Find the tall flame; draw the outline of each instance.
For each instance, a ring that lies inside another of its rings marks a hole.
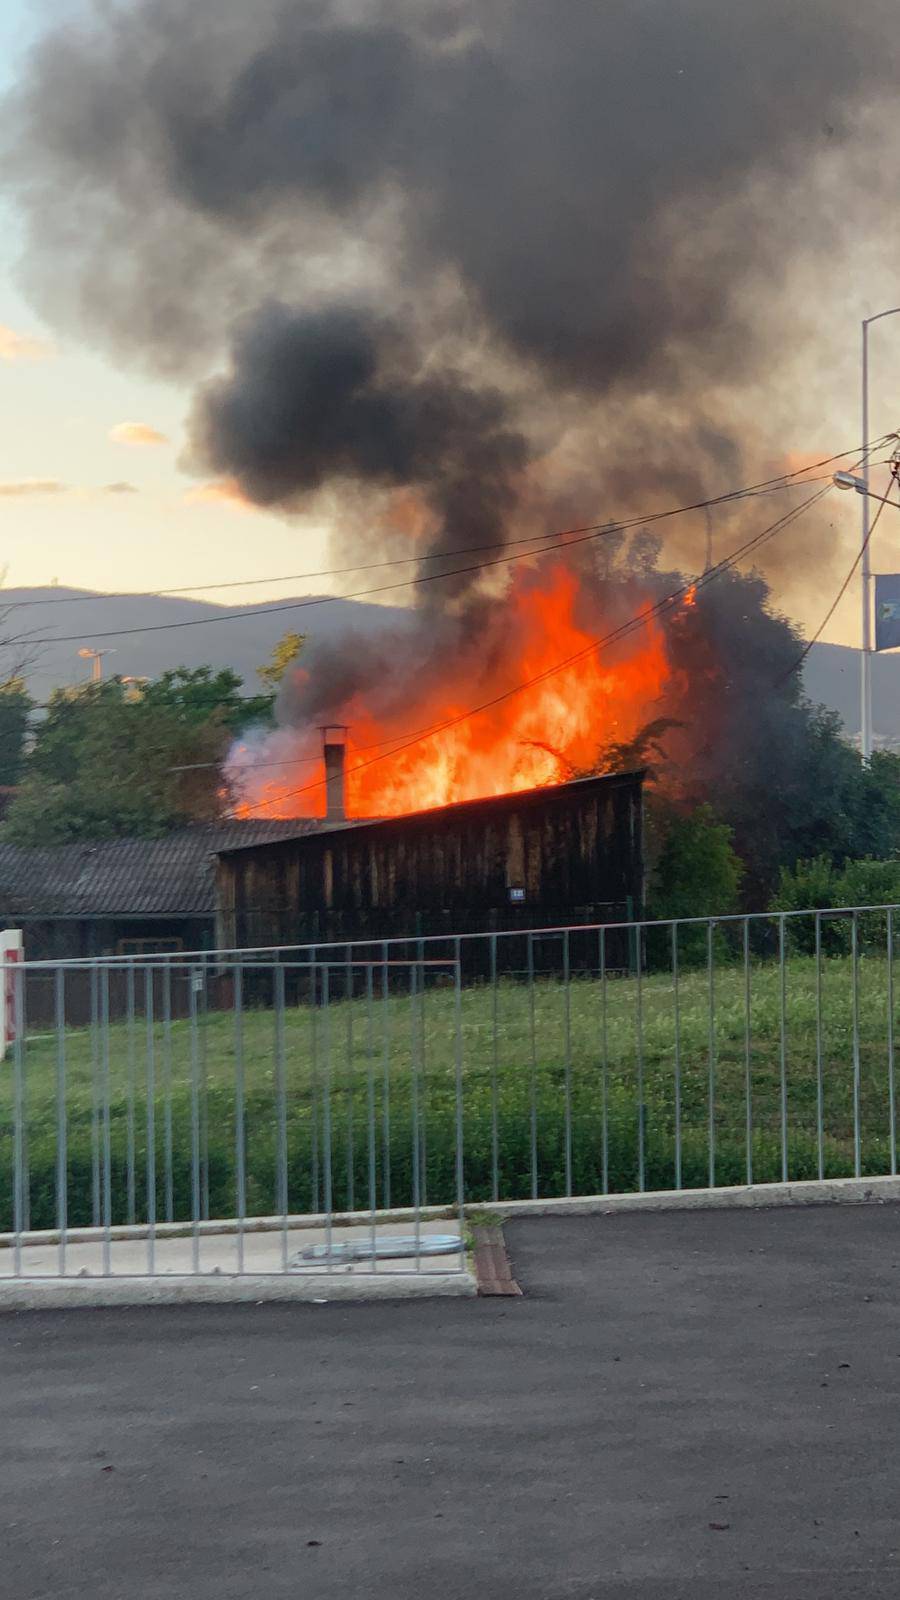
[[[546,571],[540,584],[520,581],[510,589],[506,648],[489,669],[459,677],[449,662],[444,686],[419,695],[411,682],[403,719],[379,720],[362,695],[355,695],[340,714],[352,731],[348,759],[348,814],[355,816],[392,816],[463,800],[560,783],[593,763],[602,745],[629,741],[647,720],[670,675],[663,634],[651,616],[613,655],[592,648],[593,636],[575,622],[578,577],[562,564]],[[281,733],[277,750],[285,768],[276,777],[241,760],[233,774],[243,793],[236,815],[274,818],[324,814],[323,765],[291,765]],[[526,680],[538,680],[470,717],[465,713]],[[432,726],[439,730],[393,754],[390,746]],[[297,736],[297,755],[310,750],[310,730]],[[577,658],[559,672],[550,670],[569,657]]]

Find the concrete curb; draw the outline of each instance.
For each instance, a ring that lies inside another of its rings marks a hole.
[[[156,1241],[189,1238],[196,1232],[199,1237],[235,1236],[241,1234],[247,1236],[280,1232],[285,1228],[285,1219],[277,1215],[239,1219],[202,1220],[195,1225],[191,1222],[161,1222],[154,1225],[153,1233]],[[114,1224],[109,1230],[110,1242],[143,1242],[149,1237],[150,1229],[146,1224]],[[288,1214],[286,1221],[288,1230],[325,1228],[328,1220],[326,1213]],[[66,1231],[67,1244],[90,1244],[104,1240],[106,1229],[91,1227],[73,1227]],[[332,1219],[334,1227],[370,1226],[373,1214],[367,1210],[335,1213]],[[59,1229],[27,1231],[21,1235],[21,1244],[32,1246],[58,1245],[60,1241]],[[376,1211],[375,1218],[378,1223],[415,1223],[415,1211],[407,1207]],[[446,1206],[420,1207],[420,1220],[452,1219],[458,1217],[457,1209]],[[16,1235],[12,1232],[0,1233],[0,1250],[15,1248]]]
[[[547,1216],[611,1215],[644,1211],[694,1211],[714,1209],[761,1209],[794,1206],[814,1206],[840,1204],[883,1203],[900,1200],[900,1177],[887,1177],[833,1179],[715,1188],[708,1188],[491,1203],[482,1209],[501,1219]]]
[[[402,1274],[325,1276],[261,1275],[234,1276],[213,1274],[198,1277],[164,1276],[153,1278],[38,1278],[0,1279],[0,1313],[33,1310],[204,1304],[319,1303],[471,1297],[478,1293],[475,1278],[468,1272],[442,1275]]]

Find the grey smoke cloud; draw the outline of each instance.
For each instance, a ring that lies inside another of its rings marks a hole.
[[[574,476],[624,510],[650,488],[693,495],[732,486],[765,424],[710,414],[713,385],[753,383],[777,357],[775,302],[783,262],[834,240],[835,216],[816,207],[811,175],[830,151],[852,147],[860,105],[894,87],[898,58],[893,0],[755,0],[751,7],[706,0],[609,0],[604,6],[544,0],[254,0],[127,0],[46,36],[6,109],[5,175],[26,223],[24,278],[39,309],[61,329],[74,330],[157,372],[182,374],[197,385],[190,430],[197,469],[233,476],[259,505],[295,510],[324,489],[358,504],[360,491],[412,487],[428,510],[430,549],[493,542],[513,513],[526,520],[539,467],[576,421],[588,434]],[[384,536],[370,519],[355,541],[367,553]]]

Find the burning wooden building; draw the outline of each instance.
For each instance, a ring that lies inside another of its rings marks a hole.
[[[330,805],[331,822],[312,834],[299,818],[296,837],[219,851],[217,872],[218,942],[223,949],[533,928],[621,920],[637,913],[642,897],[642,772],[583,779],[548,787],[456,803],[430,810],[376,820],[338,821]]]

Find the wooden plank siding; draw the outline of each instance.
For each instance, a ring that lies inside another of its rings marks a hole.
[[[555,787],[467,802],[406,816],[353,824],[285,840],[221,852],[217,866],[218,942],[222,948],[490,931],[620,919],[637,912],[642,899],[642,772],[580,780]]]

